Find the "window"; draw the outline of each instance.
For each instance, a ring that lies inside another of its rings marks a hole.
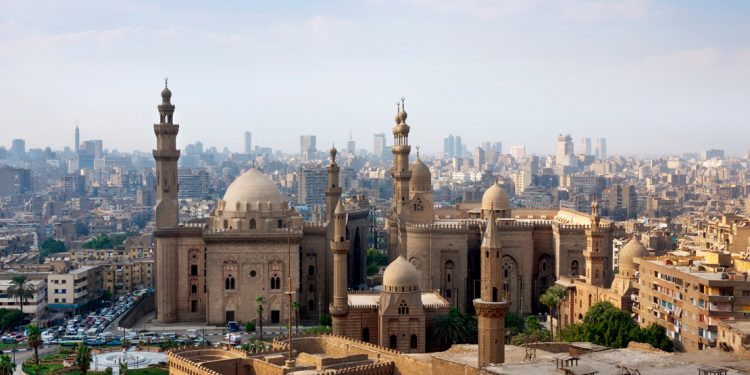
[[[498,289],[495,287],[493,287],[492,290],[492,302],[498,302]]]
[[[314,300],[309,300],[308,303],[308,310],[310,311],[314,311],[315,309],[315,304]]]
[[[197,292],[197,285],[193,284],[191,287],[191,292],[192,294],[196,294]]]
[[[367,342],[369,342],[369,336],[370,334],[369,329],[370,328],[366,327],[362,329],[362,341]]]
[[[280,277],[276,274],[275,274],[271,277],[270,284],[270,289],[276,290],[281,288],[280,279]]]
[[[577,276],[579,273],[579,263],[577,260],[573,260],[571,263],[571,275],[573,276]]]
[[[283,220],[281,219],[280,218],[277,222],[277,228],[283,228]]]
[[[312,265],[311,264],[308,268],[308,275],[310,276],[314,276],[315,274],[315,267]]]
[[[399,315],[408,315],[409,313],[409,308],[407,304],[402,300],[401,304],[399,305],[398,312]]]
[[[251,219],[249,223],[249,229],[256,229],[256,223],[255,219]]]
[[[225,280],[225,289],[228,290],[234,290],[235,288],[235,280],[233,276],[231,275],[229,275]]]
[[[193,276],[197,276],[198,274],[198,265],[191,265],[190,268],[190,275]]]
[[[390,335],[389,342],[389,348],[392,349],[397,349],[397,336],[395,335]]]
[[[197,313],[197,300],[191,300],[191,312],[195,313],[196,311]]]
[[[308,289],[310,293],[313,293],[314,291],[314,284],[310,283]]]
[[[412,334],[410,338],[410,348],[412,349],[416,349],[417,347],[418,340],[416,334]]]

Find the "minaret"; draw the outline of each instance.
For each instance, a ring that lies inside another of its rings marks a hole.
[[[478,365],[480,369],[489,364],[499,364],[504,362],[504,344],[505,336],[504,317],[510,306],[510,302],[502,300],[502,248],[496,227],[494,209],[488,213],[487,227],[484,234],[480,251],[481,261],[481,293],[480,298],[473,301],[478,318]]]
[[[176,147],[176,139],[179,129],[179,125],[173,123],[173,115],[175,107],[171,102],[171,92],[167,86],[167,79],[165,79],[165,88],[161,91],[162,102],[158,107],[160,118],[160,124],[154,124],[154,129],[157,139],[157,149],[152,152],[156,162],[157,182],[155,215],[156,213],[156,229],[175,227],[178,225],[178,204],[177,163],[181,153]]]
[[[340,199],[342,192],[339,182],[339,174],[340,168],[336,162],[337,151],[335,147],[332,147],[329,152],[331,159],[331,163],[327,168],[328,176],[327,185],[325,190],[326,200],[326,207],[325,220],[329,222],[332,220],[335,208]]]
[[[606,275],[608,254],[604,244],[604,232],[600,227],[600,220],[598,200],[595,198],[591,206],[591,227],[586,231],[587,241],[587,247],[583,253],[586,265],[586,270],[587,280],[589,284],[600,287],[604,287],[608,276]]]
[[[178,201],[177,164],[180,154],[176,147],[176,137],[180,126],[172,123],[175,106],[170,103],[172,93],[167,86],[167,82],[165,78],[165,88],[161,91],[162,102],[158,107],[160,118],[160,123],[154,125],[154,131],[157,138],[157,148],[152,152],[156,163],[156,205],[155,209],[156,227],[154,234],[156,244],[155,259],[156,320],[162,323],[170,323],[177,320],[177,287],[178,241],[173,229],[178,226]]]
[[[346,226],[347,216],[341,200],[339,200],[333,214],[333,238],[330,246],[333,254],[333,300],[329,307],[329,310],[332,317],[333,333],[340,335],[345,335],[345,329],[344,322],[348,312],[347,277],[348,273],[347,268],[347,261],[350,244],[346,237]]]
[[[400,214],[402,210],[409,203],[409,182],[411,178],[411,172],[409,166],[409,157],[411,148],[408,142],[408,138],[410,127],[406,124],[407,114],[405,111],[405,99],[402,96],[400,106],[396,105],[399,111],[396,117],[396,125],[393,129],[394,143],[392,147],[393,159],[393,164],[391,172],[394,185],[392,206],[396,214]]]

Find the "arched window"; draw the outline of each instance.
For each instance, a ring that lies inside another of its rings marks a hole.
[[[369,342],[370,337],[369,336],[370,334],[369,329],[368,327],[364,327],[362,330],[362,341],[367,342]]]
[[[255,219],[251,219],[249,223],[249,229],[256,229],[256,221]]]
[[[492,290],[492,302],[498,302],[498,291],[496,287],[493,287]]]
[[[598,269],[596,270],[595,271],[595,279],[599,279],[600,274]]]
[[[389,348],[392,349],[397,349],[397,336],[395,335],[391,335],[389,339]]]
[[[276,274],[275,274],[271,277],[270,284],[270,288],[273,289],[279,289],[281,288],[280,277]]]
[[[197,292],[197,285],[193,284],[191,287],[191,292],[192,294],[196,294]]]
[[[310,293],[313,293],[314,291],[314,284],[312,283],[310,283],[308,288]]]
[[[407,304],[406,304],[404,300],[403,299],[400,305],[399,304],[398,313],[400,315],[408,315],[409,313],[409,308]]]
[[[418,339],[416,334],[412,334],[410,338],[410,348],[412,349],[416,349],[417,347]]]
[[[573,276],[577,276],[579,273],[579,263],[577,260],[573,260],[571,263],[571,275]]]
[[[315,309],[315,301],[313,300],[309,300],[308,303],[308,310],[310,311],[314,311]]]
[[[225,280],[225,289],[228,290],[234,290],[235,288],[235,280],[233,276],[231,275],[229,275]]]
[[[311,276],[315,275],[315,267],[312,265],[311,264],[308,268],[308,275]]]

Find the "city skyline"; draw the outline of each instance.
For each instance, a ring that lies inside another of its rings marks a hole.
[[[554,134],[570,133],[573,139],[607,137],[610,154],[666,154],[720,147],[737,156],[745,152],[749,111],[743,104],[750,82],[750,48],[746,41],[750,28],[742,18],[750,5],[738,2],[719,9],[695,2],[610,1],[510,2],[428,0],[412,1],[375,0],[362,2],[306,3],[291,8],[265,2],[249,5],[149,4],[137,1],[102,4],[80,1],[45,4],[6,3],[0,6],[0,66],[5,84],[0,92],[7,109],[2,126],[6,146],[13,138],[27,139],[27,148],[64,148],[78,119],[84,139],[103,139],[112,149],[149,151],[153,146],[138,133],[155,122],[151,109],[162,77],[169,75],[183,135],[181,146],[200,140],[207,146],[243,150],[242,132],[251,131],[256,144],[287,151],[296,149],[293,138],[275,136],[277,131],[295,135],[316,134],[320,145],[346,145],[352,127],[352,138],[358,145],[371,145],[373,133],[390,132],[397,99],[405,95],[413,144],[420,144],[425,154],[440,153],[443,137],[461,127],[463,143],[473,148],[487,138],[511,145],[526,145],[528,153],[547,154],[554,152]],[[736,134],[731,138],[721,136],[730,129]]]

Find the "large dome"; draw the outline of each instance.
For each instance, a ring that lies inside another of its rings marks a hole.
[[[428,167],[417,157],[411,164],[411,169],[412,175],[410,179],[410,190],[415,191],[431,191],[431,173]]]
[[[504,189],[499,183],[495,182],[491,187],[486,190],[482,197],[481,206],[482,210],[506,210],[506,211],[510,209],[510,201],[507,193]]]
[[[644,245],[633,236],[622,248],[619,253],[619,273],[627,272],[629,276],[631,276],[636,267],[633,259],[637,257],[643,258],[649,256],[649,252]]]
[[[419,274],[415,267],[402,256],[398,256],[386,269],[383,275],[383,285],[386,291],[406,292],[418,290],[419,278]]]
[[[228,210],[232,210],[238,203],[243,206],[248,203],[254,205],[258,202],[265,204],[270,201],[275,208],[283,202],[283,198],[276,184],[266,175],[257,169],[253,168],[236,178],[229,186],[224,196],[225,206]]]

